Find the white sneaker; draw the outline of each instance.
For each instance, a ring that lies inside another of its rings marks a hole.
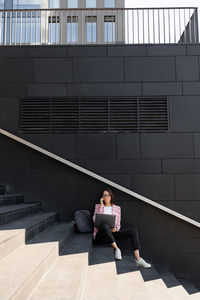
[[[147,268],[151,268],[151,264],[147,263],[144,259],[140,257],[141,258],[137,259],[136,260],[137,267]]]
[[[115,259],[117,260],[121,260],[122,259],[121,252],[121,251],[118,247],[115,251]]]

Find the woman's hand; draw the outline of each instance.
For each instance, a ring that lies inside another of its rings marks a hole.
[[[110,230],[113,232],[117,232],[117,228],[115,227]]]
[[[103,203],[103,196],[100,200],[100,207],[102,208],[104,206]]]

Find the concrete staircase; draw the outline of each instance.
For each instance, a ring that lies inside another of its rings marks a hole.
[[[200,294],[193,284],[183,280],[177,280],[169,270],[159,265],[153,265],[151,269],[138,269],[132,256],[127,253],[122,253],[123,257],[122,261],[115,261],[113,249],[108,246],[92,246],[92,234],[75,234],[73,231],[73,223],[58,222],[58,217],[57,213],[51,212],[42,212],[39,203],[25,203],[22,195],[8,195],[3,192],[0,197],[0,299],[5,300],[11,299],[30,300],[77,300],[81,299],[85,300],[102,299],[100,300],[117,299],[139,300],[192,299],[200,299]]]
[[[73,232],[73,223],[58,222],[58,214],[54,212],[42,212],[39,203],[25,203],[22,195],[7,195],[4,191],[0,196],[0,282],[0,299],[4,300],[9,299],[18,299],[22,300],[27,299],[39,281],[45,274],[59,255],[65,244],[70,239]]]
[[[151,269],[138,269],[132,256],[124,255],[122,261],[114,261],[114,253],[111,247],[95,246],[93,247],[91,243],[91,235],[87,234],[74,234],[73,238],[65,248],[61,255],[57,258],[55,263],[51,267],[48,272],[43,278],[28,299],[30,300],[49,299],[54,299],[58,300],[65,299],[69,300],[72,299],[94,300],[99,299],[103,300],[116,299],[144,300],[148,299],[153,300],[166,300],[171,299],[176,300],[181,299],[200,299],[200,293],[192,284],[187,282],[190,287],[190,292],[178,281],[170,271],[166,269],[162,270],[159,266],[156,269],[153,265]]]

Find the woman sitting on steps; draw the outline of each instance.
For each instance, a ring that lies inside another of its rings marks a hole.
[[[120,206],[114,205],[114,197],[113,192],[109,189],[105,189],[102,196],[100,200],[100,204],[96,204],[93,219],[95,223],[96,214],[99,213],[111,214],[116,215],[115,222],[115,228],[110,228],[108,224],[104,223],[98,227],[94,227],[93,237],[96,244],[102,244],[111,243],[113,248],[115,249],[115,259],[122,260],[121,252],[117,245],[117,242],[124,239],[130,238],[132,246],[134,256],[137,266],[145,268],[151,268],[151,265],[144,260],[144,259],[140,257],[139,248],[140,248],[139,243],[138,233],[137,229],[133,228],[127,229],[120,229],[121,214],[121,210]]]

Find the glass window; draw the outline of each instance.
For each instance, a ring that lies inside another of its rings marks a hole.
[[[68,8],[78,8],[78,0],[68,0]]]
[[[4,24],[5,26],[4,21],[4,14],[1,14],[0,27],[0,44],[3,44],[4,42]],[[4,5],[2,5],[2,8],[0,5],[0,9],[4,9]]]
[[[4,0],[0,0],[0,9],[4,9]]]
[[[70,17],[67,17],[67,42],[70,43],[74,43],[78,42],[78,17],[74,16],[72,17],[68,16]]]
[[[96,0],[86,0],[86,8],[96,8]]]
[[[60,8],[60,0],[49,0],[49,8],[51,9],[56,8]]]
[[[48,21],[48,41],[50,44],[55,43],[59,43],[60,41],[60,17],[55,15],[51,15],[53,16],[49,16]]]
[[[86,16],[86,41],[89,43],[96,42],[96,38],[97,36],[96,31],[97,25],[96,27],[97,17],[95,16]]]
[[[104,16],[104,41],[107,42],[115,42],[115,16]]]
[[[41,7],[41,1],[43,0],[13,0],[13,9],[38,9],[36,8],[40,9]]]
[[[12,43],[19,44],[38,44],[40,43],[41,35],[41,15],[40,11],[23,11],[25,12],[20,11],[16,11],[14,12],[13,13],[12,25],[11,34],[11,38]]]
[[[114,8],[115,6],[115,0],[104,0],[104,7],[107,8]]]

